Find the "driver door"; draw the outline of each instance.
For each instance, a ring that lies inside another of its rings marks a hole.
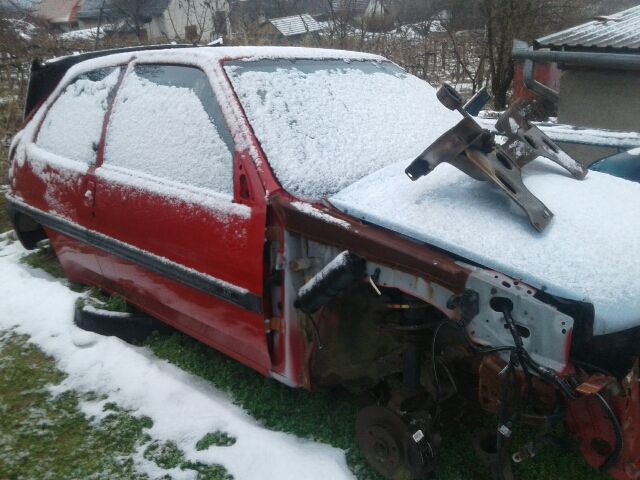
[[[263,202],[237,202],[234,190],[234,144],[224,121],[207,76],[202,70],[189,66],[138,63],[130,67],[116,96],[107,128],[101,164],[96,170],[96,190],[95,205],[96,229],[104,236],[106,244],[97,258],[110,289],[125,296],[129,301],[192,336],[265,373],[270,369],[263,316],[263,253],[266,207]]]

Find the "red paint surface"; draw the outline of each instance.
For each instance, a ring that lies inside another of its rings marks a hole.
[[[549,64],[536,64],[534,67],[534,79],[539,82],[557,91],[560,91],[560,80],[562,72],[554,62]],[[523,63],[516,63],[513,81],[513,91],[512,102],[518,99],[529,100],[537,98],[537,94],[526,88],[524,83],[523,68]]]
[[[602,393],[612,408],[622,428],[624,446],[618,462],[607,472],[616,480],[633,480],[640,479],[640,390],[638,382],[638,368],[637,364],[625,380],[623,391],[615,395]],[[597,399],[593,396],[587,396],[567,402],[567,425],[580,442],[580,451],[589,465],[597,469],[606,461],[608,454],[607,448],[602,449],[602,445],[607,446],[611,449],[615,443],[615,435],[610,421]]]

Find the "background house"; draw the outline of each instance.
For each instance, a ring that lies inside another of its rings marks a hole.
[[[559,83],[558,110],[558,122],[578,126],[636,132],[640,131],[640,46],[640,5],[612,15],[598,17],[594,20],[572,28],[539,38],[533,42],[532,49],[522,54],[536,62],[536,78],[553,87]],[[615,148],[589,147],[570,145],[565,147],[569,153],[588,162],[616,152]],[[520,88],[520,77],[516,77],[516,89]]]
[[[89,31],[96,28],[99,23],[109,34],[132,35],[141,40],[166,41],[210,42],[219,34],[219,17],[225,18],[229,8],[227,0],[80,0],[76,15],[77,25],[80,30]],[[61,4],[72,0],[43,0],[48,2]]]
[[[372,31],[389,29],[393,27],[396,10],[389,0],[330,0],[329,7],[331,17],[338,17],[345,20],[355,21],[367,26],[367,30]]]
[[[65,32],[72,30],[78,27],[77,13],[83,0],[42,0],[37,4],[34,12],[35,16],[46,22],[57,29]]]
[[[284,38],[290,41],[298,41],[302,40],[310,35],[318,34],[322,30],[322,26],[309,14],[301,14],[285,17],[264,19],[260,27],[260,33],[266,37],[271,39],[280,38]]]
[[[5,15],[28,13],[30,13],[34,11],[39,3],[39,0],[0,0],[0,14]]]

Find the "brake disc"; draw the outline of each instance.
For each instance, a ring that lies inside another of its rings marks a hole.
[[[433,470],[433,451],[427,429],[408,423],[401,417],[388,408],[377,406],[365,407],[358,415],[356,422],[356,438],[360,448],[370,465],[379,473],[386,478],[392,480],[409,480],[424,479],[428,473]]]

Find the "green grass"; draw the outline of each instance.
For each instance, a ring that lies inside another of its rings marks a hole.
[[[77,307],[81,307],[88,304],[98,309],[114,312],[133,313],[133,309],[124,298],[118,295],[109,295],[92,286],[87,292],[87,296],[79,298],[77,303]]]
[[[135,472],[132,455],[140,447],[144,448],[143,456],[161,467],[196,471],[198,480],[227,480],[231,477],[222,466],[197,463],[186,461],[183,453],[171,442],[161,443],[151,438],[146,431],[153,426],[151,418],[134,415],[113,403],[104,404],[104,418],[96,422],[85,417],[78,406],[82,400],[97,400],[94,394],[83,394],[70,390],[56,396],[51,395],[48,388],[58,384],[66,377],[55,366],[55,362],[25,338],[6,331],[0,335],[0,468],[3,479],[42,478],[66,479],[76,478],[147,479],[146,475]]]
[[[50,274],[52,276],[58,278],[64,278],[64,272],[59,262],[53,249],[48,241],[44,241],[39,244],[39,248],[21,258],[21,262],[34,268],[39,268]]]
[[[7,214],[5,196],[4,191],[0,188],[0,233],[3,233],[13,228],[11,223]],[[0,185],[2,182],[2,175],[0,175]]]
[[[345,450],[348,464],[356,477],[362,480],[376,480],[380,477],[369,468],[356,445],[353,431],[356,414],[362,406],[354,397],[341,390],[330,392],[309,392],[289,388],[271,379],[266,378],[233,360],[180,333],[156,333],[144,343],[158,357],[208,381],[218,389],[230,394],[235,402],[268,428],[323,442]],[[436,477],[441,480],[490,480],[490,474],[484,466],[480,465],[472,447],[472,433],[481,428],[495,428],[495,417],[475,412],[447,423],[443,429],[443,441],[437,455]],[[574,446],[561,431],[566,448],[549,448],[534,459],[513,468],[518,480],[565,480],[604,479],[608,477],[586,466]],[[222,467],[185,462],[183,455],[174,444],[153,442],[147,439],[144,456],[160,465],[188,468],[198,471],[203,478],[225,479],[229,476]],[[236,440],[222,432],[211,432],[198,441],[195,448],[203,450],[213,445],[220,446],[233,444]],[[55,257],[48,253],[36,253],[24,262],[53,272],[57,268],[46,263],[55,263]],[[93,290],[91,294],[101,302],[121,311],[127,307],[121,298],[111,299]],[[137,420],[125,412],[119,412],[123,419],[115,428],[136,432]],[[516,449],[536,431],[522,429],[516,433]],[[47,366],[36,363],[32,365],[36,376],[47,375]],[[68,454],[62,450],[52,450],[53,463]],[[99,461],[95,468],[102,468]]]
[[[25,337],[3,333],[0,351],[0,430],[0,470],[6,478],[84,478],[97,473],[113,478],[143,478],[136,474],[131,460],[127,460],[151,423],[149,418],[134,416],[120,409],[114,410],[95,426],[79,411],[79,401],[83,398],[78,393],[69,391],[54,397],[47,390],[47,386],[58,385],[65,376],[55,368],[54,361],[28,342]]]
[[[229,436],[226,432],[216,431],[217,432],[208,433],[199,440],[196,444],[196,450],[201,451],[205,450],[212,446],[233,446],[236,442],[236,438]]]
[[[345,450],[349,466],[359,479],[374,479],[379,478],[366,464],[356,445],[353,431],[356,415],[362,405],[350,395],[343,391],[309,393],[305,391],[292,389],[270,379],[265,378],[235,361],[180,333],[167,334],[155,334],[145,343],[157,356],[209,381],[217,388],[231,394],[236,403],[269,428],[324,442]],[[490,474],[484,466],[480,465],[472,447],[472,436],[475,431],[482,428],[495,428],[494,416],[470,411],[463,419],[449,421],[442,432],[443,442],[438,452],[436,469],[438,480],[490,479]],[[607,477],[588,467],[579,455],[575,446],[561,431],[561,438],[567,445],[567,449],[548,448],[537,457],[513,468],[518,480],[566,480],[603,479]],[[515,436],[517,448],[536,434],[536,430],[520,429]]]
[[[369,469],[359,451],[355,446],[353,433],[355,417],[361,406],[352,396],[343,391],[311,393],[303,390],[293,389],[258,374],[252,370],[233,360],[180,333],[171,334],[155,334],[145,343],[155,355],[172,363],[185,370],[209,381],[218,389],[231,394],[235,402],[268,428],[295,434],[301,437],[317,440],[347,450],[347,460],[353,471],[362,479],[375,479],[380,478]]]

